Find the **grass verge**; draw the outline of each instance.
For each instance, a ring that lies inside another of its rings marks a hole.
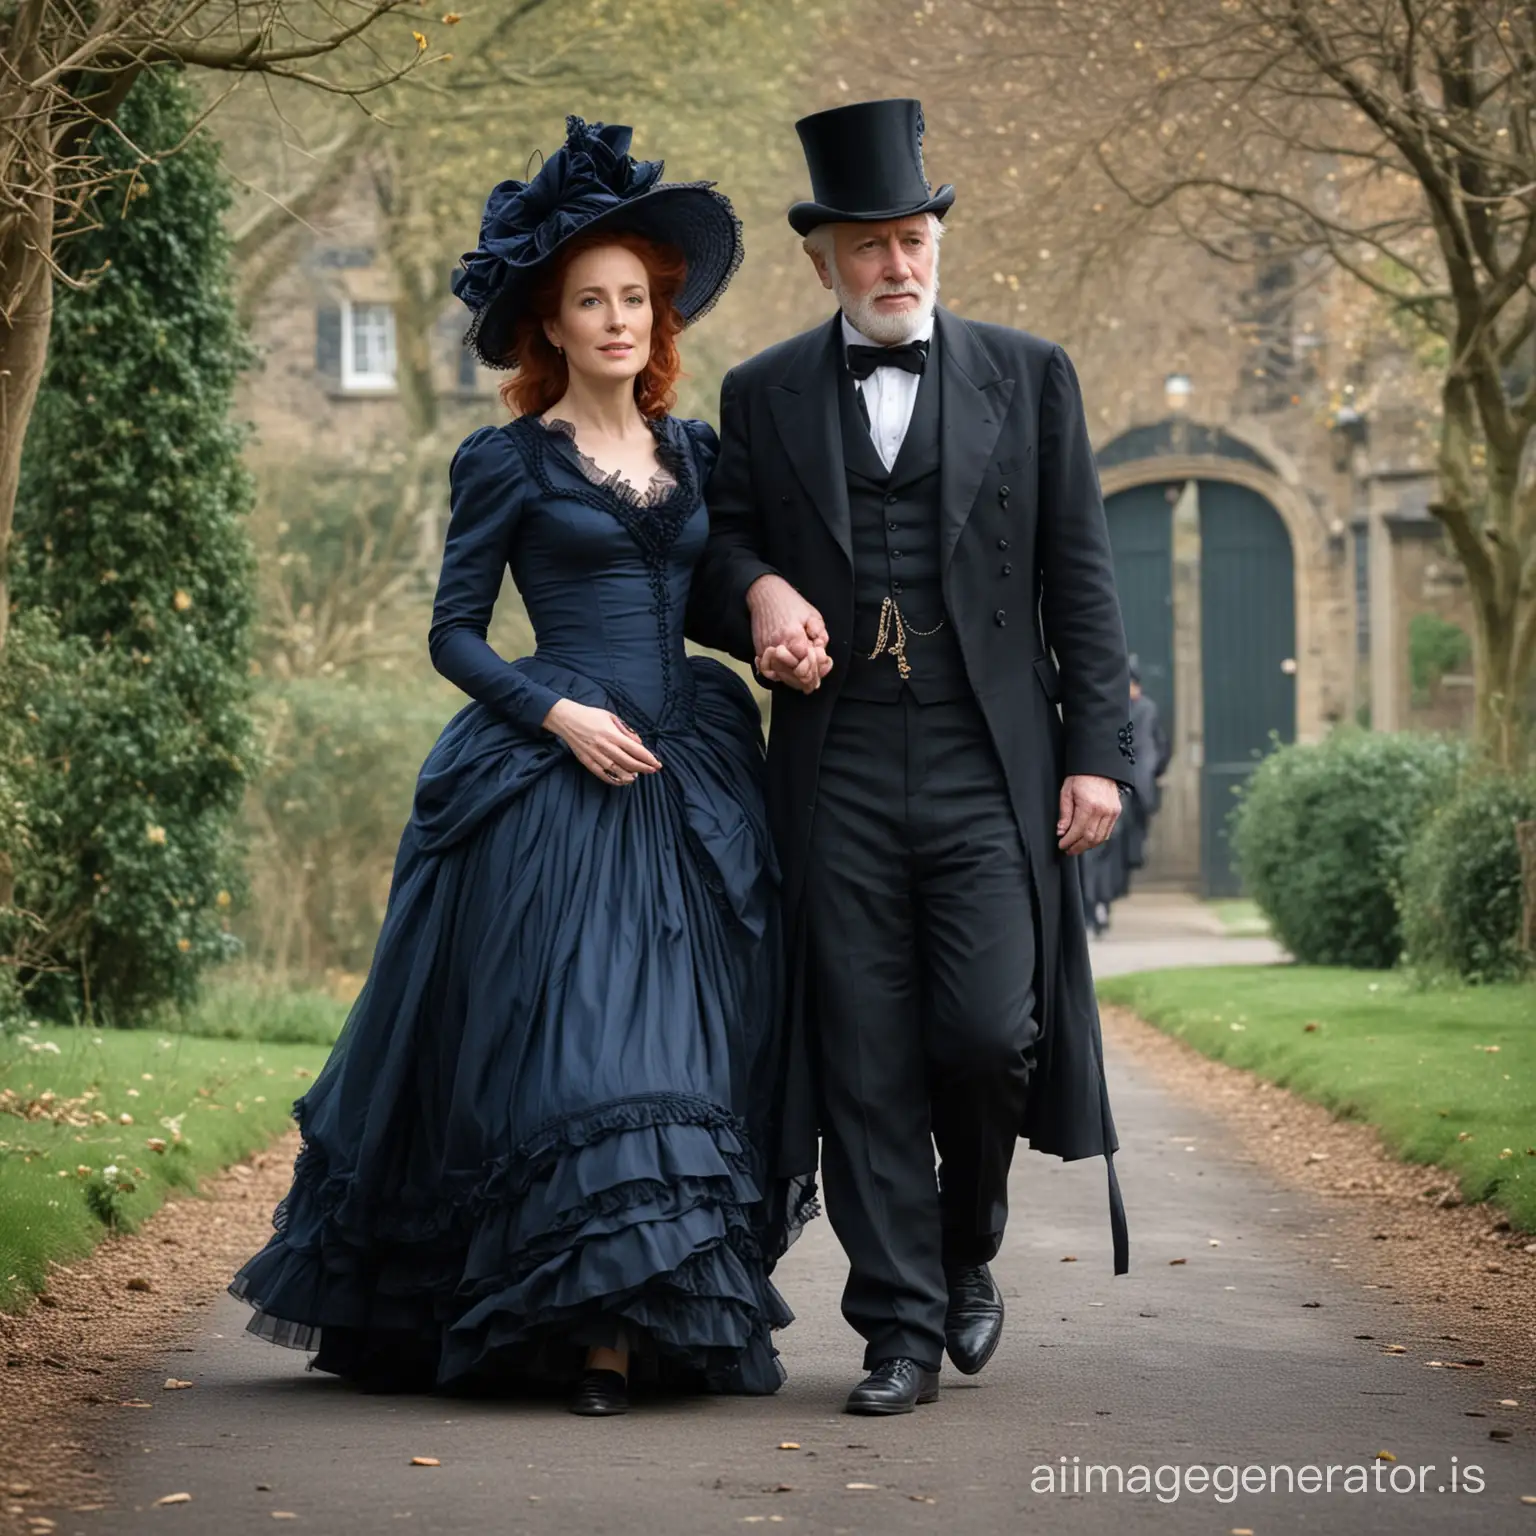
[[[253,1003],[243,1013],[226,999],[221,1012],[180,1023],[225,1028],[227,1039],[155,1030],[97,1030],[82,1026],[29,1028],[0,1035],[0,1310],[16,1311],[45,1286],[48,1264],[85,1254],[115,1227],[125,1229],[149,1216],[174,1189],[195,1190],[198,1180],[268,1144],[289,1125],[292,1102],[323,1064],[345,1009],[307,1004],[262,1019]],[[269,1028],[307,1039],[302,1045],[248,1037]],[[221,1006],[216,991],[204,1008]]]
[[[1525,985],[1421,991],[1396,975],[1340,969],[1271,966],[1173,970],[1107,978],[1097,984],[1102,1001],[1118,1004],[1215,1059],[1253,1072],[1345,1117],[1371,1124],[1394,1154],[1409,1162],[1438,1165],[1457,1175],[1465,1199],[1497,1201],[1522,1230],[1536,1231],[1536,988]]]
[[[1255,902],[1249,899],[1218,899],[1207,903],[1209,909],[1221,924],[1228,937],[1268,937],[1271,928]]]

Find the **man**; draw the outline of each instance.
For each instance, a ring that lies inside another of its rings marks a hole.
[[[1133,771],[1134,795],[1127,805],[1126,885],[1128,889],[1130,872],[1144,867],[1146,843],[1150,833],[1151,822],[1161,805],[1161,781],[1171,759],[1171,744],[1161,724],[1157,704],[1144,692],[1138,658],[1134,655],[1129,658],[1130,697],[1130,719],[1135,739],[1141,746]]]
[[[1003,1303],[988,1267],[1003,1237],[1009,1165],[1017,1136],[1071,1159],[1115,1150],[1073,856],[1104,841],[1119,814],[1118,780],[1129,772],[1126,659],[1105,523],[1075,375],[1064,353],[1045,341],[936,310],[939,219],[954,200],[950,186],[932,194],[922,172],[920,104],[896,99],[819,112],[797,124],[816,196],[789,215],[840,315],[736,368],[722,385],[722,451],[707,494],[713,532],[695,581],[695,635],[751,661],[775,688],[767,793],[783,866],[797,1026],[818,1076],[823,1185],[829,1217],[851,1263],[843,1314],[865,1338],[868,1373],[847,1402],[851,1413],[897,1414],[936,1397],[942,1353],[967,1374],[984,1367],[1001,1337]],[[1125,1228],[1110,1163],[1116,1273],[1126,1270]]]

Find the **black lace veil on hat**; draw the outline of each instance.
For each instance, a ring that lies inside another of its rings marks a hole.
[[[567,139],[528,181],[505,180],[491,191],[485,206],[477,249],[464,255],[452,278],[452,291],[473,313],[465,343],[488,368],[511,368],[516,324],[540,275],[571,239],[597,229],[634,233],[681,250],[688,271],[674,305],[689,325],[713,308],[743,260],[742,227],[728,199],[710,182],[662,184],[663,162],[637,162],[628,153],[633,130],[623,125],[588,124],[574,114],[567,119]]]

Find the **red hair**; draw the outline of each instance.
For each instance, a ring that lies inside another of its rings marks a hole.
[[[543,414],[566,394],[569,378],[567,362],[548,339],[543,324],[558,315],[567,271],[578,256],[595,249],[617,245],[636,255],[644,265],[649,281],[653,320],[650,357],[635,381],[635,398],[642,415],[651,420],[665,415],[674,405],[682,361],[675,341],[685,325],[675,303],[686,276],[686,262],[680,250],[632,233],[596,231],[573,240],[533,289],[528,307],[514,325],[515,372],[500,388],[501,399],[514,414]]]

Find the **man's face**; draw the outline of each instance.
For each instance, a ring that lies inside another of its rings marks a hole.
[[[932,312],[936,296],[938,252],[930,216],[924,214],[878,223],[838,223],[831,225],[832,251],[830,263],[824,250],[813,248],[809,251],[823,285],[834,292],[849,319],[874,341],[889,344],[907,340]]]

